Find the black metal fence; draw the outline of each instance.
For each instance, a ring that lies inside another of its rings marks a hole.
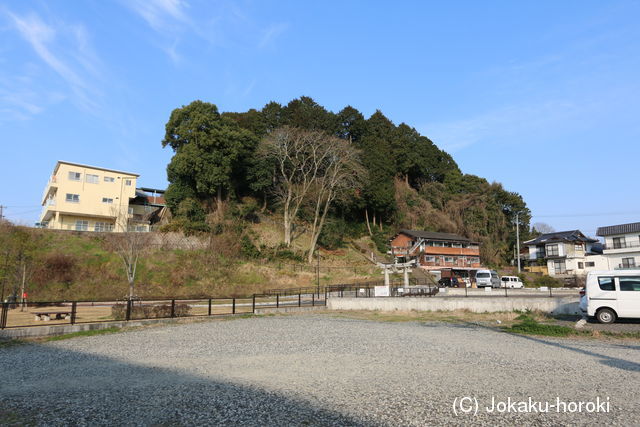
[[[449,287],[445,288],[434,285],[430,281],[412,281],[408,287],[397,281],[390,282],[388,295],[386,294],[377,296],[392,297],[415,297],[420,296],[431,297],[437,295],[452,297],[542,297],[566,296],[577,295],[574,289],[561,291],[550,287],[546,288],[490,288],[486,290],[482,288],[458,287]],[[376,297],[375,286],[383,286],[384,282],[365,282],[360,284],[331,285],[326,287],[326,297],[339,297],[356,298],[363,297],[367,298]]]
[[[149,299],[98,301],[58,301],[18,303],[0,302],[0,329],[49,325],[59,325],[154,319],[244,315],[256,313],[256,310],[268,308],[323,306],[327,303],[324,288],[314,287],[282,290],[271,293],[257,294],[248,297],[168,299],[157,298]]]

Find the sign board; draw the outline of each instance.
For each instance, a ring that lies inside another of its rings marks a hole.
[[[374,293],[375,297],[386,297],[390,296],[390,293],[389,286],[375,286],[374,289]]]

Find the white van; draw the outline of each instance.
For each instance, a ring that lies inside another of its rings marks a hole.
[[[601,323],[613,323],[618,318],[640,318],[640,269],[633,270],[623,270],[593,271],[588,273],[585,289],[585,295],[581,298],[580,305],[581,310],[589,316],[594,316]]]
[[[500,279],[497,272],[494,270],[477,270],[475,278],[476,278],[476,284],[478,288],[485,287],[500,288]]]
[[[521,280],[518,276],[502,276],[501,279],[501,287],[504,288],[523,288],[524,286],[523,282]]]

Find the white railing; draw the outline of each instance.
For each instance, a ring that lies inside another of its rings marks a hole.
[[[56,176],[51,176],[47,183],[42,196],[41,200],[45,200],[49,192],[50,188],[52,184],[56,184],[57,186],[57,180]]]

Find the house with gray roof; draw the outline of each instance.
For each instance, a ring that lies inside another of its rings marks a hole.
[[[603,253],[608,260],[610,269],[614,269],[637,268],[640,264],[640,222],[600,227],[597,230],[596,234],[605,239],[605,244]]]
[[[606,260],[602,257],[602,246],[599,240],[586,236],[579,230],[570,230],[543,234],[534,239],[522,243],[528,249],[527,264],[532,265],[546,265],[548,274],[552,276],[583,275],[591,270],[607,268]]]

